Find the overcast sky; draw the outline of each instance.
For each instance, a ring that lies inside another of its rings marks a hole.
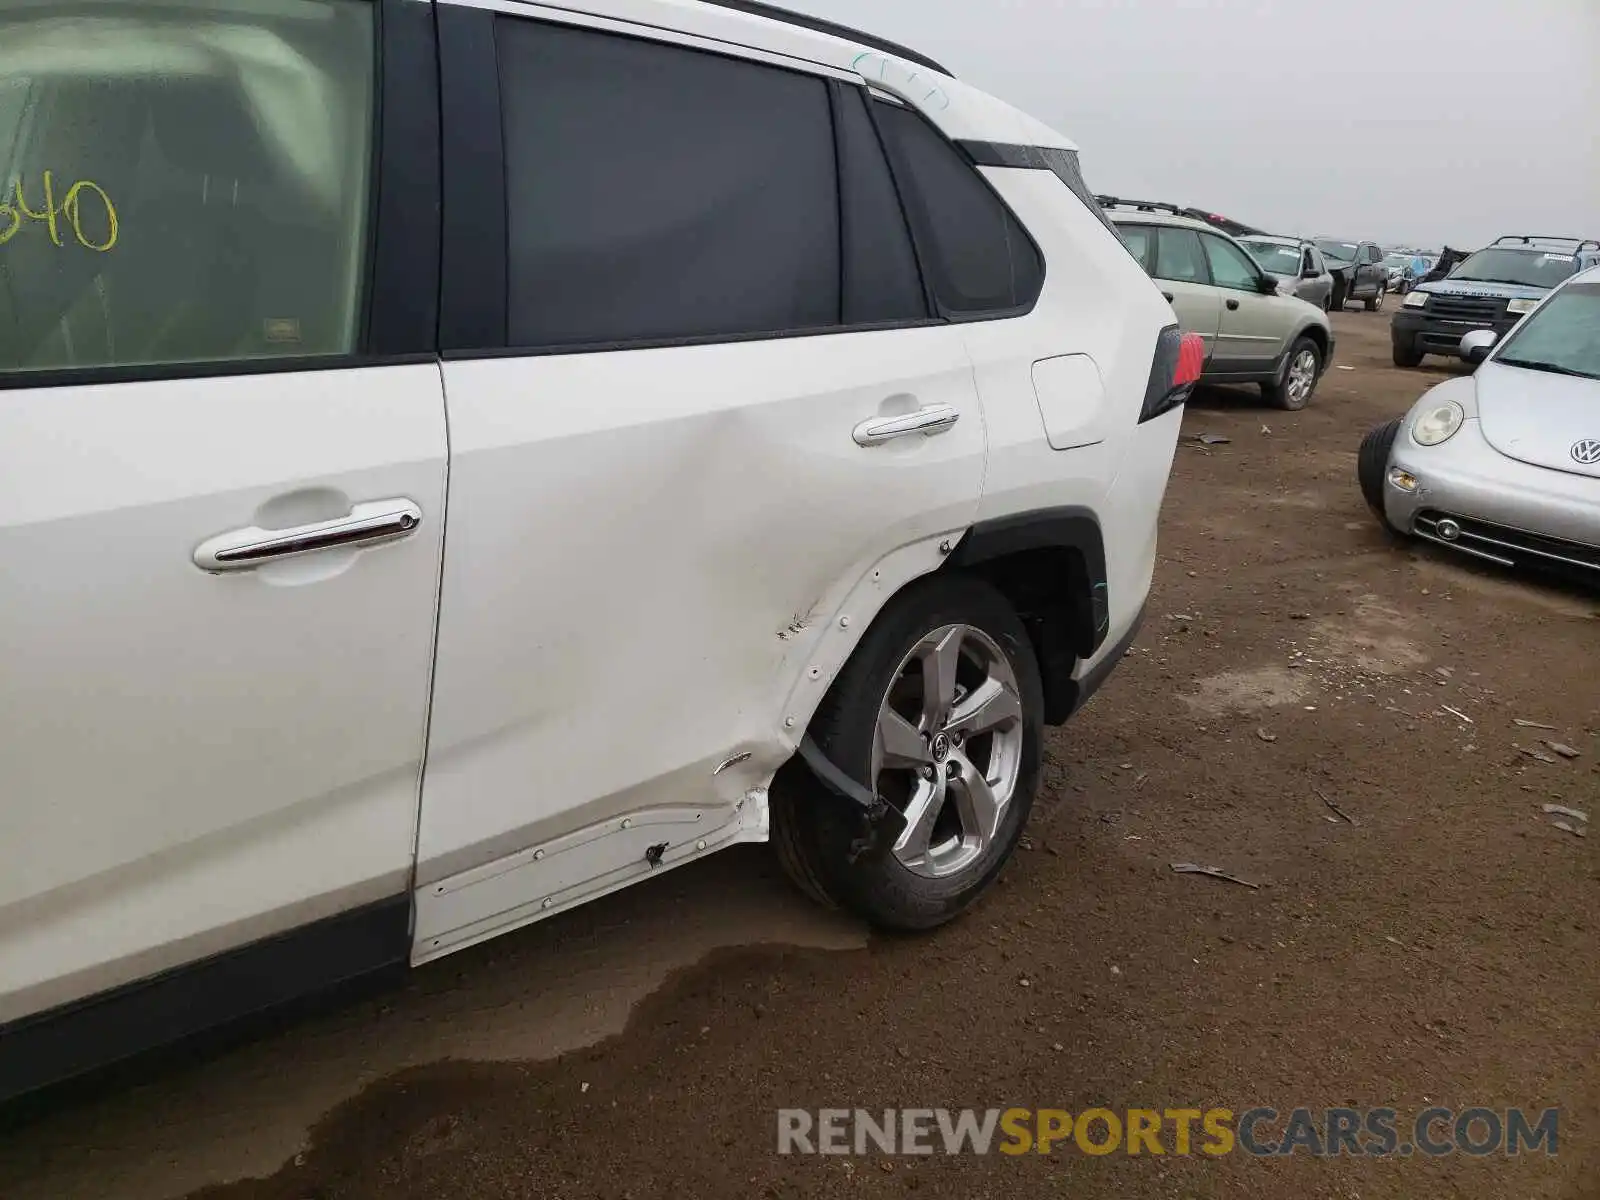
[[[917,48],[968,81],[1030,112],[1080,145],[1085,176],[1096,191],[1203,207],[1283,232],[1472,248],[1507,232],[1600,236],[1600,0],[778,0],[788,6],[856,26]]]

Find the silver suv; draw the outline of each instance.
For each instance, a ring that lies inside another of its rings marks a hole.
[[[1205,344],[1204,383],[1258,383],[1267,401],[1293,411],[1306,407],[1333,354],[1335,340],[1326,314],[1311,303],[1288,294],[1235,239],[1202,221],[1187,216],[1175,205],[1100,197],[1100,203],[1132,254],[1156,281],[1179,318],[1183,331],[1198,334]]]

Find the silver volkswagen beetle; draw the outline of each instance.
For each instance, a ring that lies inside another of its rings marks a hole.
[[[1450,379],[1429,390],[1405,416],[1373,429],[1361,444],[1357,470],[1364,497],[1383,523],[1399,533],[1419,537],[1504,566],[1549,568],[1600,586],[1600,266],[1573,276],[1548,296],[1497,343],[1493,330],[1470,331],[1461,339],[1461,358],[1478,365],[1474,374]]]

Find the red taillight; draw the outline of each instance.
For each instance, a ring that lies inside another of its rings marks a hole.
[[[1140,421],[1148,421],[1186,402],[1204,367],[1205,353],[1203,340],[1196,333],[1183,334],[1176,324],[1163,329],[1158,338]]]
[[[1199,380],[1203,369],[1205,355],[1203,337],[1194,333],[1187,333],[1182,336],[1177,363],[1172,382],[1174,387],[1190,387]]]

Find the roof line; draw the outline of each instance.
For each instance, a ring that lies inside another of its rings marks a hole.
[[[889,39],[878,37],[839,23],[798,13],[760,0],[703,0],[708,4],[766,18],[790,25],[833,36],[886,52],[929,68],[951,78],[955,78],[953,73],[936,61]]]

